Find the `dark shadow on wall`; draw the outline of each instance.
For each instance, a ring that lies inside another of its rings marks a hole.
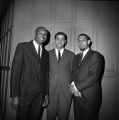
[[[43,43],[43,47],[45,47],[48,43],[49,45],[51,35],[49,31],[48,32],[47,40]]]

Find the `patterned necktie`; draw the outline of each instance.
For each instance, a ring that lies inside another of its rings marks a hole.
[[[58,60],[59,62],[61,58],[61,54],[59,49],[58,51]]]

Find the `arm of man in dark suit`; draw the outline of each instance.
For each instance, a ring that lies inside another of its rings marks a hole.
[[[74,80],[76,79],[75,76],[76,78],[75,72],[76,74],[76,68],[75,64],[78,63],[76,61],[76,57],[74,55],[72,61],[72,65],[71,70],[72,68],[71,81],[69,85],[68,84],[70,92],[74,94],[74,95],[78,97],[79,95],[81,98],[81,94],[77,89],[75,85]]]
[[[88,77],[84,80],[83,80],[77,84],[76,85],[76,86],[79,92],[80,91],[81,91],[93,85],[97,82],[101,80],[102,78],[100,77],[102,77],[104,72],[105,62],[104,58],[101,54],[96,52],[95,54],[94,52],[94,54],[91,61],[89,69],[89,73]]]
[[[70,84],[75,80],[76,74],[75,76],[76,70],[76,65],[75,65],[77,61],[76,60],[76,56],[74,56],[72,61],[71,70],[71,79]]]
[[[11,72],[10,85],[10,97],[12,98],[11,103],[12,106],[15,110],[17,108],[19,101],[19,87],[20,79],[21,71],[23,56],[23,49],[21,45],[22,44],[18,44],[16,48],[15,53],[12,64]]]
[[[46,82],[47,80],[46,85],[46,95],[49,95],[49,54],[48,52],[47,65],[46,78]]]
[[[43,104],[43,107],[46,107],[48,105],[49,101],[49,55],[48,53],[47,63],[46,61],[47,65],[46,78],[46,91],[45,100]]]

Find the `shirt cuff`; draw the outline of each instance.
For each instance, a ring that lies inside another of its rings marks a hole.
[[[78,90],[75,85],[74,81],[70,84],[73,85],[74,88],[77,92]]]

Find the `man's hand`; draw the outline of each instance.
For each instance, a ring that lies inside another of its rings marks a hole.
[[[18,109],[19,99],[18,97],[15,97],[11,99],[11,107],[15,110],[17,110]]]
[[[73,95],[75,91],[76,91],[74,87],[74,85],[72,85],[68,84],[70,92],[71,92]]]
[[[69,89],[71,92],[73,94],[77,97],[82,97],[81,95],[81,91],[80,93],[79,91],[75,89],[74,85],[72,85],[68,84],[69,88]]]
[[[43,105],[41,106],[46,107],[47,106],[49,102],[49,98],[48,95],[45,95],[45,99]]]
[[[75,91],[74,94],[76,97],[82,97],[81,94],[81,92],[77,91]]]

